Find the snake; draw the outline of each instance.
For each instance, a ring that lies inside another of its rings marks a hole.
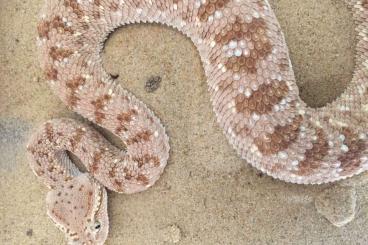
[[[32,135],[27,146],[27,152],[33,172],[49,189],[46,198],[47,213],[59,229],[63,231],[69,244],[103,244],[107,238],[109,229],[106,189],[125,194],[141,192],[152,186],[163,172],[169,157],[169,138],[161,121],[144,103],[124,88],[103,68],[101,54],[106,40],[113,31],[122,26],[134,23],[157,23],[174,28],[191,39],[199,53],[207,81],[214,114],[227,139],[242,159],[264,173],[282,181],[299,184],[322,184],[337,181],[362,173],[368,169],[368,81],[368,0],[343,0],[352,12],[356,29],[356,63],[352,79],[343,93],[333,101],[320,108],[310,108],[300,97],[284,35],[268,0],[46,0],[40,13],[37,42],[41,68],[51,89],[68,108],[88,120],[89,124],[66,118],[48,120]],[[93,125],[98,125],[121,139],[125,146],[123,150],[110,143]],[[76,156],[84,166],[84,171],[77,167],[72,160],[72,155]]]

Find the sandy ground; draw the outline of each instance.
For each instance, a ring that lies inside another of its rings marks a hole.
[[[166,125],[172,149],[169,163],[162,177],[154,187],[143,193],[132,195],[109,194],[109,211],[111,228],[107,244],[344,244],[368,244],[368,209],[367,174],[335,185],[303,186],[287,184],[262,175],[239,158],[228,144],[215,121],[211,108],[204,74],[197,51],[189,39],[171,29],[155,25],[135,25],[122,28],[113,34],[107,43],[104,56],[106,69],[111,73],[120,75],[118,80],[151,107]],[[37,14],[44,0],[25,1],[21,0],[0,0],[0,186],[0,244],[64,244],[64,237],[47,216],[44,201],[47,189],[41,185],[31,171],[25,158],[25,142],[34,128],[48,119],[60,117],[78,117],[67,109],[50,91],[38,67],[35,42]],[[354,64],[354,43],[353,23],[350,13],[341,0],[273,0],[272,2],[286,35],[303,99],[311,106],[321,106],[337,97],[343,90],[351,78]],[[152,75],[162,77],[161,87],[153,93],[147,93],[144,89],[145,81]],[[338,224],[352,222],[340,228],[333,226],[325,217]]]

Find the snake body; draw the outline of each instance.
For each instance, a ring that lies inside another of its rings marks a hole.
[[[360,173],[368,169],[367,135],[368,115],[368,86],[367,77],[368,39],[367,32],[368,0],[344,0],[353,12],[357,27],[356,68],[351,82],[343,94],[333,102],[320,109],[310,108],[300,99],[286,43],[279,24],[268,2],[262,0],[46,0],[38,26],[38,38],[41,66],[52,90],[70,109],[118,136],[126,144],[126,151],[122,151],[111,144],[92,127],[70,119],[57,119],[46,122],[32,137],[28,145],[31,167],[36,175],[51,189],[47,196],[47,206],[48,214],[60,229],[64,231],[70,244],[103,244],[108,235],[107,203],[105,187],[116,192],[131,193],[142,191],[153,185],[165,168],[169,155],[169,142],[163,126],[160,121],[146,105],[120,86],[103,68],[100,54],[107,36],[118,27],[132,23],[161,23],[175,28],[190,38],[198,49],[208,82],[213,108],[218,122],[229,141],[243,159],[264,173],[284,181],[301,184],[319,184],[340,180]],[[77,156],[88,170],[83,174],[70,160],[68,152]]]

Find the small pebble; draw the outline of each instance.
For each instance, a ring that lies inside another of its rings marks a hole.
[[[145,88],[146,92],[151,93],[157,90],[159,87],[162,80],[163,79],[159,76],[153,76],[151,77],[147,80],[145,84]]]
[[[31,237],[33,234],[33,230],[32,229],[28,229],[26,233],[27,236]]]
[[[181,239],[182,233],[180,228],[175,224],[168,226],[163,230],[164,240],[165,242],[174,243],[174,244],[178,243]]]

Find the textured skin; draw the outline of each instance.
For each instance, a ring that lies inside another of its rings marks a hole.
[[[229,141],[243,159],[262,171],[276,178],[289,182],[303,184],[319,184],[340,180],[360,173],[368,169],[367,138],[368,94],[367,72],[368,40],[367,34],[368,0],[344,0],[353,11],[357,27],[357,49],[356,66],[351,83],[343,94],[331,104],[319,109],[310,108],[300,99],[285,40],[277,20],[267,1],[257,0],[46,0],[38,27],[41,66],[52,89],[68,107],[93,122],[109,130],[122,139],[127,147],[126,152],[122,152],[108,142],[92,128],[68,119],[53,120],[46,123],[31,139],[28,149],[31,156],[31,166],[35,174],[52,189],[47,198],[48,213],[55,222],[66,234],[70,243],[102,244],[107,237],[108,223],[106,208],[106,193],[103,186],[114,191],[128,193],[143,191],[155,183],[165,167],[169,154],[168,138],[158,118],[141,102],[115,82],[103,69],[100,54],[108,34],[121,25],[143,22],[156,22],[171,26],[190,37],[198,49],[208,81],[214,112]],[[79,157],[89,172],[82,174],[69,159],[67,151]],[[84,208],[67,209],[81,203]]]

